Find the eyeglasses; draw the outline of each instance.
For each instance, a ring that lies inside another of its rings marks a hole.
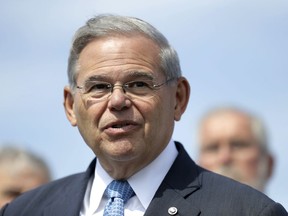
[[[129,97],[132,98],[130,99],[137,98],[148,99],[154,96],[154,91],[158,90],[162,86],[173,80],[175,80],[175,78],[171,78],[160,84],[154,84],[152,80],[135,80],[128,82],[124,84],[112,84],[108,82],[100,81],[92,80],[94,81],[88,81],[82,86],[77,86],[77,90],[78,88],[84,96],[85,94],[85,99],[95,100],[98,101],[106,99],[112,94],[113,90],[117,87],[122,88],[123,92]]]

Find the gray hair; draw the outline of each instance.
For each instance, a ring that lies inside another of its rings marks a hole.
[[[8,164],[10,166],[21,166],[25,165],[27,166],[36,172],[41,173],[42,176],[49,181],[51,180],[51,175],[50,170],[45,161],[36,155],[29,151],[7,144],[5,146],[1,146],[0,149],[0,165],[4,164]]]
[[[211,110],[206,113],[200,121],[200,128],[206,119],[219,114],[228,113],[238,113],[245,116],[249,119],[252,132],[254,136],[254,137],[260,145],[261,150],[265,153],[269,153],[268,140],[268,138],[266,128],[264,123],[259,117],[252,113],[246,110],[235,107],[219,107]]]
[[[135,36],[140,35],[152,40],[159,47],[160,65],[160,69],[168,79],[181,77],[181,70],[178,56],[176,51],[170,46],[168,41],[163,34],[158,31],[155,27],[144,21],[137,18],[115,15],[98,15],[93,18],[89,19],[84,26],[80,27],[76,32],[73,38],[68,61],[68,75],[69,83],[72,89],[75,88],[78,70],[78,62],[79,56],[81,52],[88,43],[95,39],[100,38],[118,35],[125,36]]]

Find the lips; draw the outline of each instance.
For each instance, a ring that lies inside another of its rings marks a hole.
[[[123,124],[114,124],[110,127],[115,128],[120,128],[130,125],[129,123],[125,123]]]
[[[126,120],[124,121],[117,121],[111,122],[107,124],[103,127],[103,130],[109,135],[118,135],[124,133],[128,133],[134,130],[139,127],[139,126],[140,125],[133,121]]]
[[[107,124],[103,127],[104,129],[113,128],[120,128],[125,127],[131,125],[137,125],[137,123],[133,121],[127,120],[123,120],[121,121],[114,121]]]

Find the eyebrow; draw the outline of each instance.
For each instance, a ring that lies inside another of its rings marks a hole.
[[[141,71],[131,71],[127,73],[126,77],[131,78],[145,78],[149,80],[153,80],[156,78],[151,74],[153,73]],[[89,77],[88,78],[84,83],[86,84],[87,83],[95,81],[105,81],[109,79],[111,79],[111,77],[106,75],[100,74],[102,75],[96,74],[98,75],[93,75]]]
[[[146,78],[150,80],[154,80],[156,78],[151,74],[153,73],[141,71],[133,71],[128,73],[128,77],[135,78],[141,78],[139,77],[143,78]]]

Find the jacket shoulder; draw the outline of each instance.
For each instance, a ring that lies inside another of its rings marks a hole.
[[[90,165],[86,172],[76,174],[53,181],[23,194],[4,207],[0,212],[0,216],[18,216],[23,215],[24,216],[44,215],[44,211],[48,215],[54,215],[52,216],[61,215],[79,215],[80,209],[82,204],[86,189],[88,183],[90,178],[94,171],[95,165],[95,159]]]
[[[149,209],[149,215],[153,215],[157,211],[161,216],[160,211],[166,211],[172,206],[176,207],[179,211],[179,215],[222,215],[232,215],[236,216],[253,215],[263,215],[268,216],[277,215],[281,216],[287,215],[286,210],[279,204],[274,201],[264,194],[248,186],[235,181],[229,178],[216,174],[197,165],[189,156],[182,145],[176,142],[176,146],[178,151],[178,155],[160,187],[157,192],[152,202],[151,208]]]
[[[247,185],[238,182],[234,180],[214,173],[206,170],[198,166],[199,173],[199,177],[201,180],[201,189],[196,192],[198,198],[196,202],[200,200],[205,200],[205,204],[198,202],[200,207],[202,205],[202,211],[207,213],[207,215],[264,215],[277,215],[281,216],[288,215],[286,211],[283,206],[277,203],[263,193]]]

